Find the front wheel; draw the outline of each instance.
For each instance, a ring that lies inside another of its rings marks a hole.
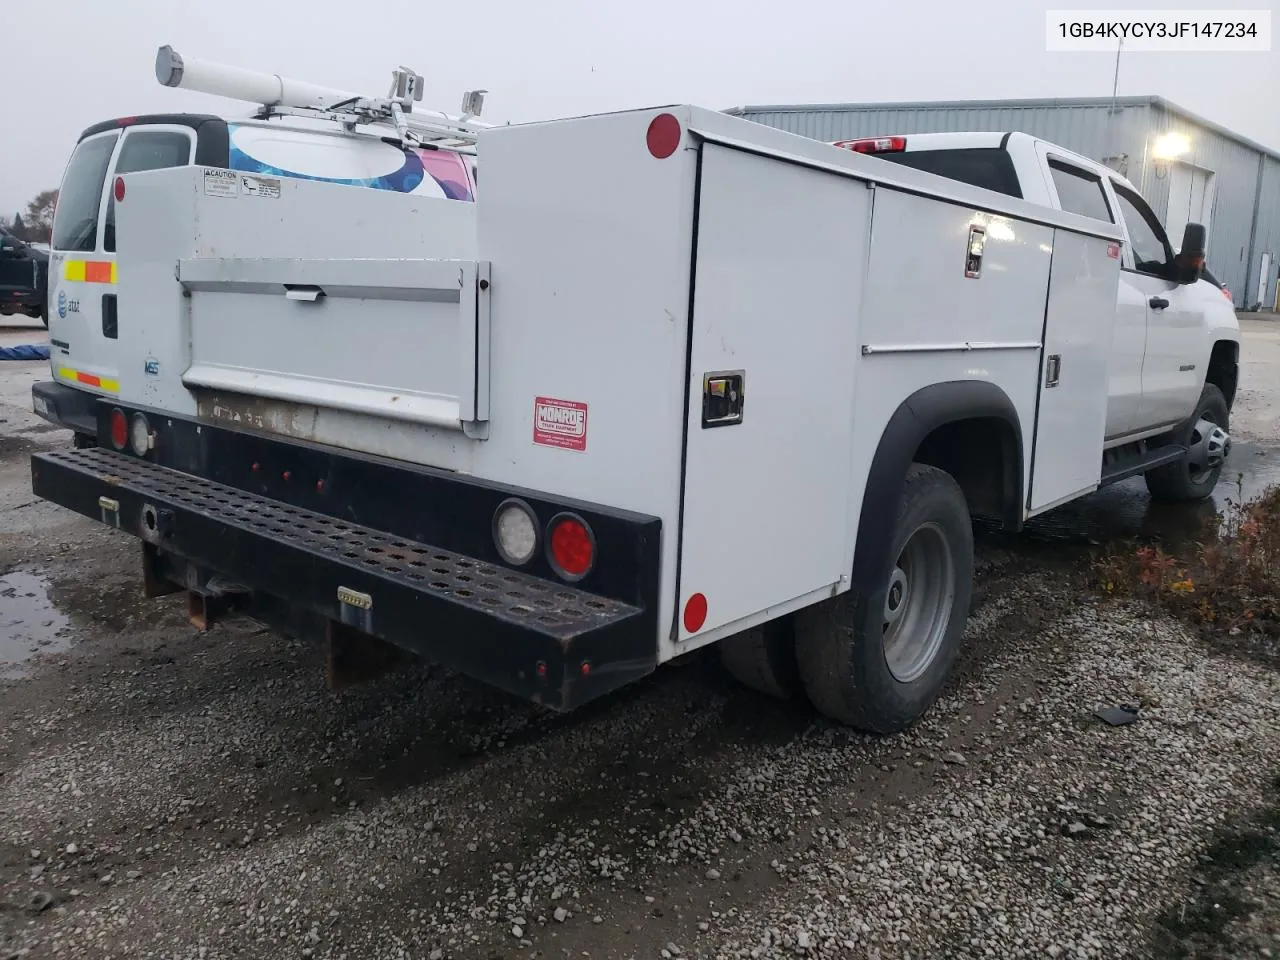
[[[941,691],[956,659],[972,596],[973,562],[973,530],[964,494],[951,475],[931,466],[912,464],[908,471],[888,553],[890,560],[877,589],[868,593],[852,590],[802,611],[796,619],[796,649],[799,672],[810,701],[830,719],[873,733],[894,733],[909,727],[931,706]]]
[[[1211,496],[1217,484],[1231,445],[1229,433],[1229,409],[1221,390],[1213,384],[1206,384],[1194,414],[1179,432],[1177,440],[1187,446],[1189,452],[1182,460],[1148,471],[1145,475],[1146,485],[1152,497],[1158,500],[1180,502],[1201,501]]]

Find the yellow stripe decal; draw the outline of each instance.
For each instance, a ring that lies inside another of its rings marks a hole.
[[[102,261],[72,260],[64,260],[63,273],[64,280],[74,282],[105,283],[113,284],[117,282],[117,273],[115,261]]]
[[[78,371],[68,367],[59,367],[58,376],[63,379],[69,380],[102,390],[109,393],[118,394],[119,390],[119,383],[113,379],[98,376]]]

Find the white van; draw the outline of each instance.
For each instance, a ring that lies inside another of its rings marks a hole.
[[[476,188],[475,149],[465,146],[403,145],[376,125],[349,130],[335,120],[288,116],[265,119],[230,119],[213,115],[175,114],[118,118],[92,126],[81,135],[64,172],[53,227],[49,272],[49,325],[52,380],[33,385],[33,409],[45,419],[75,432],[77,446],[91,444],[96,431],[95,404],[98,397],[119,395],[121,377],[145,375],[143,370],[121,370],[117,350],[120,325],[130,322],[116,310],[115,190],[107,188],[118,174],[190,165],[225,168],[251,179],[256,175],[305,179],[473,202]]]

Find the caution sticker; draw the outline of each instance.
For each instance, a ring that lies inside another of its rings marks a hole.
[[[220,169],[204,169],[203,174],[203,191],[206,197],[236,197],[238,193],[238,176],[235,171]]]

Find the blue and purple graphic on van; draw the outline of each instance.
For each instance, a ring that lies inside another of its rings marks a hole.
[[[230,139],[229,167],[233,170],[298,179],[333,183],[472,202],[474,197],[464,158],[449,151],[403,148],[372,137],[345,136],[252,124],[228,124]]]

